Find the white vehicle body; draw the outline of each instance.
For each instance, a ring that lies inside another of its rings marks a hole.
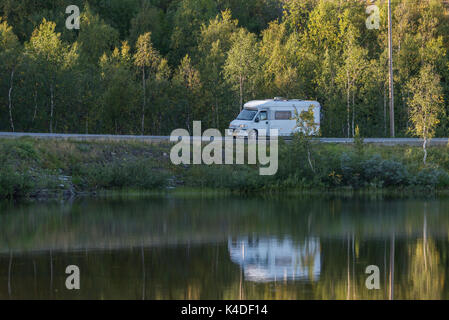
[[[260,238],[256,237],[246,236],[246,237],[228,238],[228,248],[231,260],[242,268],[245,276],[245,280],[255,282],[269,282],[287,280],[318,281],[321,273],[321,247],[319,238],[308,238],[301,242],[296,242],[288,238],[280,239],[273,237],[264,237]]]
[[[230,123],[229,129],[232,135],[237,136],[247,136],[253,133],[260,134],[264,132],[268,136],[270,133],[270,129],[277,129],[279,136],[289,136],[300,130],[297,126],[296,114],[300,115],[302,111],[307,111],[312,105],[314,109],[315,122],[317,126],[317,134],[320,126],[321,106],[317,101],[293,100],[288,100],[280,98],[275,99],[251,101],[245,104],[243,110],[235,120]]]

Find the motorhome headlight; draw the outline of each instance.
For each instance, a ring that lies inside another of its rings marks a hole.
[[[240,127],[242,129],[247,129],[248,127],[249,126],[245,124],[241,124]]]

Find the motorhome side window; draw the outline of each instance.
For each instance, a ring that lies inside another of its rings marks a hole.
[[[291,111],[276,111],[275,114],[275,120],[290,120],[292,117]]]
[[[259,115],[260,121],[264,121],[268,119],[267,114],[267,112],[265,111],[261,111]]]

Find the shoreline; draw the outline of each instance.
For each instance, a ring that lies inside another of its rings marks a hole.
[[[173,165],[169,157],[171,145],[163,143],[151,144],[136,142],[117,142],[53,141],[28,138],[0,140],[0,199],[5,198],[21,201],[25,199],[36,199],[40,201],[81,197],[97,197],[104,194],[139,195],[234,195],[253,196],[292,195],[313,195],[318,194],[352,196],[360,194],[391,196],[432,196],[449,195],[449,146],[429,147],[429,165],[422,166],[422,149],[411,146],[379,146],[358,142],[354,144],[332,144],[306,145],[300,140],[293,139],[290,143],[279,142],[279,170],[275,176],[260,176],[258,165]],[[311,148],[313,172],[305,155],[307,148]]]
[[[0,202],[29,203],[43,203],[57,201],[72,202],[70,201],[85,200],[119,199],[134,200],[132,199],[166,198],[179,198],[192,199],[199,198],[203,199],[212,198],[270,198],[330,198],[334,197],[354,199],[358,198],[369,199],[408,199],[412,197],[415,199],[437,199],[449,197],[449,189],[431,190],[423,188],[387,189],[374,189],[370,188],[358,189],[343,188],[328,190],[305,190],[301,189],[293,190],[278,190],[246,192],[234,192],[224,189],[201,189],[185,187],[160,190],[139,190],[133,189],[111,190],[83,191],[72,193],[65,192],[60,190],[50,190],[47,192],[41,192],[23,197],[7,199],[0,199]]]

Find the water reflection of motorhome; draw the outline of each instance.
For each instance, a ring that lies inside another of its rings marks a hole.
[[[321,266],[320,251],[320,244],[318,238],[310,238],[303,241],[295,242],[288,238],[280,239],[275,238],[241,237],[237,237],[228,239],[228,248],[231,260],[242,268],[246,280],[257,282],[266,282],[288,280],[305,280],[314,281],[319,278]]]

